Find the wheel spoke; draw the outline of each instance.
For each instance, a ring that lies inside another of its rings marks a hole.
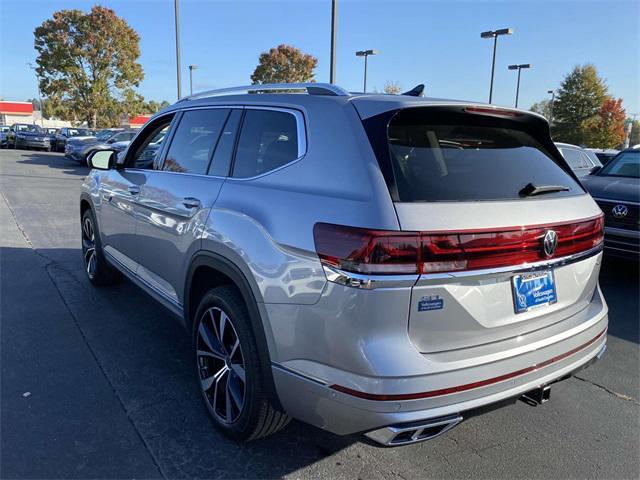
[[[95,249],[92,249],[90,253],[89,260],[88,258],[86,269],[87,269],[87,273],[91,276],[95,273],[96,267],[96,260]]]
[[[229,390],[231,398],[232,398],[236,406],[239,411],[242,409],[243,401],[242,395],[239,390],[239,386],[232,376],[230,376],[227,385],[227,389]]]
[[[203,321],[200,323],[199,332],[200,337],[209,349],[219,357],[224,358],[224,354],[222,352],[221,346],[217,338],[214,337],[206,327]]]
[[[233,421],[232,404],[229,386],[230,376],[227,376],[227,379],[225,391],[226,420],[229,422]]]
[[[201,380],[202,387],[204,391],[208,391],[214,383],[217,385],[220,379],[224,374],[228,372],[228,368],[225,364],[222,368],[212,375]]]
[[[230,353],[229,354],[229,358],[232,359],[238,348],[240,344],[239,339],[236,339],[236,341],[232,348]]]
[[[207,351],[199,349],[197,350],[197,354],[200,358],[201,356],[214,358],[219,360],[224,361],[224,357],[217,352],[211,351]]]
[[[220,311],[220,325],[219,336],[220,342],[224,347],[224,337],[226,326],[228,319],[227,315],[224,312]]]
[[[234,373],[240,380],[243,384],[246,384],[246,376],[244,366],[240,364],[235,364],[231,363],[231,368]]]

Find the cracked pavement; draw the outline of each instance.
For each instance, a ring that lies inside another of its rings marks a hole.
[[[106,289],[93,289],[83,277],[80,249],[78,194],[87,169],[56,154],[1,150],[0,157],[0,259],[1,383],[0,478],[269,478],[314,479],[515,478],[638,478],[640,474],[640,354],[637,264],[605,260],[601,281],[610,309],[609,347],[603,359],[574,378],[553,386],[551,402],[534,408],[520,402],[466,421],[442,437],[416,445],[391,449],[375,447],[358,437],[339,437],[295,421],[272,437],[240,446],[215,432],[201,401],[191,364],[189,340],[174,317],[127,281]]]

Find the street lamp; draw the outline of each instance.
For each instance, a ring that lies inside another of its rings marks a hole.
[[[335,85],[336,65],[336,47],[337,11],[337,0],[332,0],[331,21],[331,36],[330,59],[330,83]]]
[[[511,35],[515,31],[511,28],[505,28],[492,31],[485,31],[480,34],[482,39],[490,38],[494,39],[492,64],[491,77],[489,97],[489,103],[493,102],[492,101],[492,95],[494,78],[495,64],[497,44],[497,40],[498,36],[503,35]]]
[[[366,93],[367,83],[367,72],[368,56],[371,55],[376,55],[380,52],[376,50],[364,50],[362,51],[358,51],[356,52],[356,56],[360,57],[364,57],[365,61],[364,66],[364,82],[363,89],[364,93]]]
[[[518,105],[519,91],[520,84],[521,70],[531,68],[531,64],[518,64],[516,65],[509,65],[508,68],[510,70],[518,70],[517,85],[515,102],[515,106],[517,109]]]
[[[197,69],[197,65],[190,65],[188,66],[189,70],[190,88],[190,95],[193,95],[193,79],[192,74],[193,76],[193,70]]]
[[[550,113],[549,124],[552,125],[553,121],[553,114],[555,98],[555,91],[553,90],[548,90],[547,93],[550,94],[551,94]]]
[[[180,50],[180,41],[179,18],[179,0],[174,0],[174,7],[175,33],[176,63],[177,85],[177,93],[178,101],[181,97],[181,73]]]
[[[34,70],[36,73],[36,81],[38,97],[39,102],[40,106],[41,122],[41,126],[44,127],[44,118],[43,114],[44,108],[42,100],[42,98],[39,85],[39,78],[37,72],[36,67],[34,67],[32,63],[28,62],[27,65],[28,65],[30,69]]]

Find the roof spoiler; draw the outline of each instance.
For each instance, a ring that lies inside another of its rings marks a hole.
[[[401,94],[401,95],[408,96],[423,97],[424,95],[425,84],[419,84],[412,89],[408,91]]]

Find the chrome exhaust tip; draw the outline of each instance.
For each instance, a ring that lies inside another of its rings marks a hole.
[[[411,444],[420,442],[435,438],[443,434],[461,422],[463,418],[460,414],[409,423],[389,426],[365,433],[365,436],[384,446],[397,446]]]

